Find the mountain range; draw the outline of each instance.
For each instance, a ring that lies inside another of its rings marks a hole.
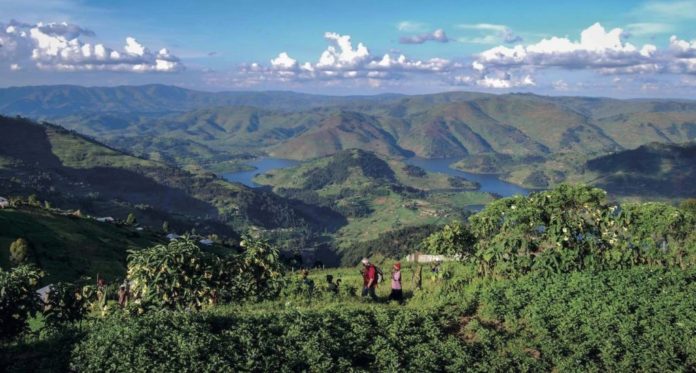
[[[553,97],[524,94],[493,95],[480,93],[456,92],[414,96],[387,95],[373,96],[323,96],[284,92],[198,92],[170,86],[91,88],[67,86],[9,88],[0,90],[0,112],[48,120],[123,149],[132,149],[139,155],[168,162],[183,163],[230,159],[243,155],[265,155],[305,160],[332,154],[344,149],[357,148],[390,156],[436,158],[466,157],[484,154],[548,157],[560,153],[575,153],[597,156],[634,148],[651,142],[682,143],[696,139],[696,102],[685,100],[621,100],[605,98]]]

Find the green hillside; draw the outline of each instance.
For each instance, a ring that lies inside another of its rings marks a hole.
[[[476,191],[477,185],[467,180],[455,179],[443,174],[428,173],[417,167],[409,166],[399,160],[379,158],[375,153],[355,149],[341,151],[331,156],[315,159],[292,169],[275,170],[257,177],[255,183],[272,186],[274,192],[288,199],[302,201],[307,204],[328,208],[344,216],[347,220],[334,234],[338,246],[343,249],[357,242],[376,239],[380,234],[410,226],[444,223],[465,216],[469,207],[484,204],[494,199],[491,195]]]
[[[20,209],[0,209],[0,263],[3,268],[9,268],[9,247],[12,242],[21,237],[27,240],[30,246],[28,262],[35,264],[46,272],[45,283],[52,283],[58,281],[73,281],[83,276],[90,276],[94,278],[97,274],[110,281],[124,277],[126,270],[126,251],[132,249],[141,249],[162,242],[164,233],[147,231],[137,231],[132,227],[119,226],[115,224],[99,222],[91,219],[61,215],[37,208],[24,208]]]
[[[696,142],[681,145],[653,143],[634,149],[600,157],[588,161],[586,165],[587,169],[597,176],[592,183],[619,195],[630,196],[663,197],[672,198],[684,198],[696,196]]]
[[[160,102],[163,98],[152,98],[152,103],[159,103],[162,111],[156,115],[146,110],[151,87],[140,87],[141,111],[75,110],[51,116],[60,124],[122,148],[134,149],[141,155],[176,163],[212,163],[246,154],[265,154],[303,160],[332,154],[345,149],[358,148],[392,156],[416,155],[427,158],[463,157],[489,153],[516,156],[549,156],[560,153],[575,153],[596,156],[633,148],[653,141],[677,143],[693,140],[696,136],[696,104],[692,101],[635,100],[571,97],[560,98],[525,94],[492,95],[458,92],[406,97],[401,96],[349,97],[315,96],[316,102],[309,106],[296,102],[298,97],[285,93],[265,92],[266,104],[257,99],[259,94],[237,92],[233,101],[223,94],[211,94],[215,99],[191,99],[191,103],[177,106]],[[86,102],[93,102],[98,97],[108,105],[126,105],[115,96],[101,96],[87,88]],[[82,95],[61,99],[79,106]],[[6,111],[39,116],[27,107],[24,111],[15,109]],[[54,97],[39,89],[35,97]],[[200,94],[193,91],[181,91],[192,97]]]
[[[193,173],[172,167],[162,163],[135,157],[105,146],[95,141],[52,125],[35,123],[27,120],[0,117],[0,155],[3,162],[0,171],[0,192],[7,196],[37,194],[40,200],[48,200],[57,207],[83,209],[86,213],[124,218],[129,212],[137,211],[138,218],[159,227],[164,220],[186,221],[203,229],[234,236],[234,230],[253,225],[268,229],[304,226],[310,224],[285,201],[270,193],[250,189],[242,185],[227,182],[210,173],[203,172]]]
[[[651,143],[631,150],[624,150],[605,155],[595,156],[579,153],[561,153],[542,158],[519,157],[495,154],[486,154],[468,157],[456,163],[453,167],[472,172],[497,173],[507,180],[531,188],[546,188],[565,182],[590,184],[603,188],[614,195],[626,198],[658,199],[687,198],[696,195],[696,145],[692,142],[680,144]]]

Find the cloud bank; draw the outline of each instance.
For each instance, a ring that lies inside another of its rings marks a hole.
[[[301,63],[286,52],[281,52],[274,58],[270,60],[270,65],[264,65],[253,63],[242,67],[241,72],[248,75],[250,79],[260,81],[275,79],[283,81],[297,81],[317,79],[322,80],[334,80],[364,78],[372,80],[401,79],[404,73],[438,73],[449,71],[455,64],[446,59],[436,58],[425,60],[410,59],[403,54],[395,53],[388,53],[380,55],[375,55],[361,42],[355,47],[350,36],[331,32],[325,32],[324,37],[329,44],[325,50],[320,54],[316,62],[307,62]]]
[[[30,68],[51,71],[109,71],[132,72],[176,72],[185,68],[178,58],[165,49],[154,52],[138,42],[135,38],[128,36],[122,50],[118,51],[99,43],[83,42],[83,38],[95,37],[95,32],[76,25],[67,23],[46,23],[28,24],[10,20],[9,24],[0,23],[0,64],[5,64],[12,72]]]

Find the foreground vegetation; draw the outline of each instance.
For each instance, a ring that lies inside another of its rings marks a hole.
[[[252,235],[244,238],[240,252],[218,253],[203,252],[186,239],[129,253],[128,270],[133,299],[123,310],[114,304],[109,293],[89,292],[89,287],[59,286],[42,311],[31,298],[40,273],[23,266],[0,273],[3,350],[0,362],[11,370],[135,371],[326,371],[335,369],[361,371],[691,371],[696,369],[696,244],[695,233],[696,216],[689,210],[656,203],[617,206],[608,202],[603,191],[587,187],[562,186],[550,191],[498,200],[462,224],[451,224],[434,232],[423,241],[424,251],[459,258],[442,265],[437,273],[412,263],[404,266],[402,275],[406,304],[368,302],[357,295],[362,282],[357,267],[315,271],[306,279],[282,266],[276,249]],[[337,293],[330,290],[324,278],[329,273],[342,280]],[[376,256],[371,259],[387,272],[393,260]],[[385,282],[377,290],[383,299],[389,290]]]

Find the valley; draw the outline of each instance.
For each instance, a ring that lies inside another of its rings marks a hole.
[[[0,109],[11,115],[26,115],[55,124],[40,124],[4,116],[2,129],[14,139],[0,146],[0,178],[6,194],[35,195],[58,206],[83,210],[91,214],[124,217],[134,211],[143,225],[160,226],[165,220],[182,232],[191,230],[233,239],[246,229],[258,229],[289,253],[307,249],[335,251],[349,262],[357,257],[350,251],[389,232],[406,232],[418,226],[436,226],[463,219],[497,198],[553,187],[562,183],[587,183],[605,188],[613,198],[629,200],[654,199],[672,201],[694,196],[693,143],[696,133],[696,102],[681,100],[633,100],[455,92],[428,95],[322,96],[275,92],[207,93],[166,86],[96,88],[50,86],[0,90]],[[13,147],[17,138],[34,143],[35,149]]]

